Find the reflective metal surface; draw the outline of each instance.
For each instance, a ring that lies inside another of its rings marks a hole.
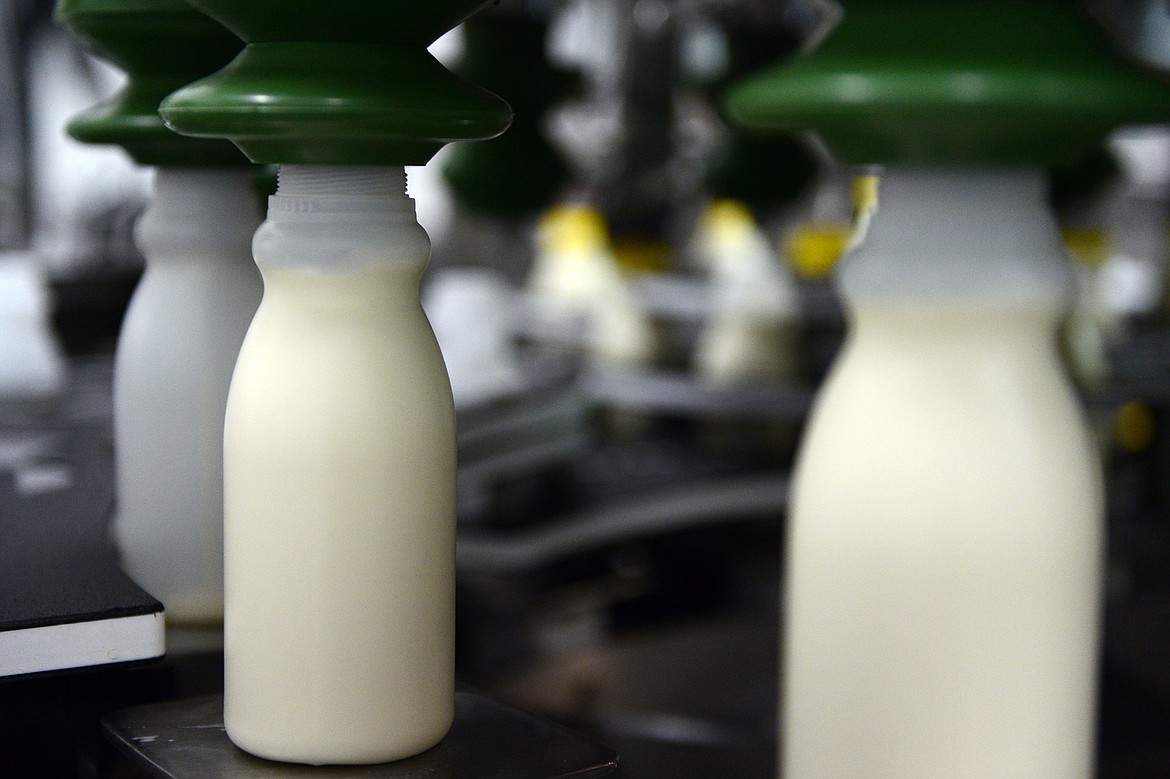
[[[232,745],[223,727],[222,695],[139,707],[114,713],[104,719],[105,728],[118,747],[150,775],[164,779],[280,779],[318,776],[390,779],[592,779],[612,774],[617,768],[617,755],[610,749],[559,726],[524,713],[473,690],[457,689],[455,722],[446,738],[437,746],[417,757],[382,765],[317,767],[279,763],[255,758]]]

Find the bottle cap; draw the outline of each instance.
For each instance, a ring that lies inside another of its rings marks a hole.
[[[661,274],[669,271],[671,260],[671,246],[667,241],[646,234],[628,234],[612,240],[611,252],[617,267],[623,271],[632,273]]]
[[[846,224],[810,224],[797,227],[790,232],[784,241],[784,252],[798,277],[809,279],[824,279],[830,275],[836,263],[849,241],[850,229]]]
[[[590,206],[578,204],[566,204],[550,208],[543,216],[538,227],[539,242],[543,250],[549,252],[587,251],[607,248],[609,240],[608,231],[603,217],[597,209]]]
[[[756,224],[753,214],[747,204],[727,197],[710,201],[704,208],[700,217],[700,225],[704,232],[719,240],[732,240],[744,237],[748,232],[755,228]]]

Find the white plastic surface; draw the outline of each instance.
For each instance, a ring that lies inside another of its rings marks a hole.
[[[384,762],[417,754],[439,742],[451,724],[454,702],[455,428],[451,390],[437,344],[418,300],[418,283],[430,246],[405,193],[401,169],[284,166],[268,215],[253,241],[256,259],[265,279],[265,294],[241,350],[230,393],[225,432],[225,719],[228,735],[240,748],[269,759],[315,764]]]
[[[165,621],[162,612],[126,617],[96,620],[0,632],[0,677],[158,658],[165,653]]]
[[[781,717],[781,775],[791,779],[1088,778],[1092,771],[1093,718],[1102,566],[1102,481],[1085,423],[1056,355],[1054,332],[1068,285],[1054,222],[1045,205],[1042,177],[1031,172],[895,171],[886,176],[867,242],[849,258],[841,280],[852,316],[848,341],[817,401],[795,472],[787,547]]]
[[[147,268],[126,312],[115,361],[114,404],[117,505],[113,530],[125,570],[137,583],[162,602],[173,625],[219,623],[223,614],[222,519],[222,428],[229,381],[241,341],[260,298],[261,284],[249,251],[251,236],[260,220],[259,205],[249,170],[159,169],[153,201],[137,225],[137,237]]]
[[[19,253],[0,253],[0,399],[44,398],[59,395],[63,387],[65,375],[64,358],[51,327],[49,297],[41,268],[34,255]]]
[[[439,342],[450,379],[456,407],[464,407],[485,403],[514,394],[525,385],[514,344],[517,295],[500,274],[485,269],[451,268],[435,276],[425,290],[422,303]]]
[[[879,201],[861,251],[846,254],[840,261],[839,286],[847,297],[894,302],[935,300],[957,306],[968,300],[979,306],[995,300],[1008,304],[1063,306],[1071,289],[1072,279],[1061,237],[1043,203],[1043,179],[1040,174],[993,171],[964,171],[952,178],[944,172],[911,170],[889,173],[881,178]]]

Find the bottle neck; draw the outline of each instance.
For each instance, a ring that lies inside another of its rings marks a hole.
[[[155,174],[152,200],[135,227],[136,240],[149,265],[172,261],[195,259],[206,261],[248,259],[253,235],[261,221],[258,193],[254,186],[254,169],[245,167],[211,168],[161,167]]]
[[[852,307],[895,306],[900,308],[1033,309],[1061,309],[1071,289],[1071,277],[1056,221],[1046,202],[1045,178],[1039,169],[922,169],[890,169],[881,178],[877,209],[864,242],[843,260],[838,284]]]
[[[281,165],[277,192],[269,198],[267,219],[257,232],[253,246],[257,263],[263,269],[297,269],[337,275],[363,272],[389,266],[407,266],[420,272],[427,261],[430,247],[428,237],[416,220],[414,202],[405,192],[405,173],[403,167],[378,167],[303,165]]]
[[[406,175],[402,166],[360,166],[284,164],[279,167],[277,191],[273,197],[277,199],[278,208],[287,206],[299,199],[306,203],[315,202],[319,204],[333,202],[338,211],[368,210],[383,207],[407,210],[413,215],[413,201],[406,196]],[[363,206],[362,200],[373,201]],[[270,198],[270,207],[274,204]]]

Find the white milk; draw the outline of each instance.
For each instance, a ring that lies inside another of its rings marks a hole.
[[[846,260],[840,278],[853,325],[847,344],[817,402],[795,474],[787,551],[781,714],[781,775],[790,779],[1023,779],[1068,779],[1091,776],[1102,540],[1100,475],[1084,423],[1056,356],[1054,332],[1067,284],[1056,228],[1044,205],[1043,179],[1030,172],[923,171],[890,173],[882,182],[880,204],[865,244]]]
[[[146,259],[146,270],[127,311],[118,342],[114,378],[114,406],[117,506],[112,528],[125,570],[144,588],[163,602],[170,624],[219,623],[223,617],[223,550],[222,433],[228,388],[239,347],[261,296],[261,280],[251,259],[250,242],[261,216],[251,168],[217,170],[164,168],[157,171],[154,198],[136,227],[137,242]]]
[[[453,718],[454,644],[455,432],[451,392],[438,347],[418,300],[418,282],[430,245],[404,192],[403,169],[282,166],[279,192],[270,200],[269,219],[256,234],[254,251],[265,282],[264,298],[246,338],[232,382],[225,432],[226,611],[225,624],[225,721],[230,738],[243,749],[266,758],[315,764],[383,762],[423,752],[443,738]]]

